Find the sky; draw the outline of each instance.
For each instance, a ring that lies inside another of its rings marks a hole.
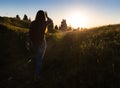
[[[67,24],[72,26],[73,23],[68,20],[73,19],[72,21],[74,20],[76,23],[81,23],[78,25],[82,24],[86,27],[94,27],[99,26],[112,24],[116,24],[120,23],[120,0],[1,0],[0,3],[0,16],[3,16],[14,17],[18,14],[22,19],[24,15],[25,14],[33,20],[35,19],[35,16],[38,10],[43,10],[47,11],[48,15],[54,22],[54,24],[59,26],[62,20],[62,19],[66,19],[66,20],[68,23]],[[79,18],[74,18],[75,14],[77,14],[82,17]]]

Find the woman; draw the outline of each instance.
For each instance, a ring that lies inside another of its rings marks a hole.
[[[52,21],[47,15],[47,13],[42,10],[41,10],[37,12],[35,20],[31,22],[29,33],[31,42],[32,42],[32,46],[34,51],[34,54],[36,58],[35,74],[35,77],[39,77],[42,65],[42,60],[45,52],[46,46],[46,42],[45,38],[44,34],[45,36],[45,31],[47,26],[52,23]]]

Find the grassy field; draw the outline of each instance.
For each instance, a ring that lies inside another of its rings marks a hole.
[[[47,42],[47,48],[45,56],[43,60],[43,66],[41,76],[41,78],[38,83],[33,83],[32,85],[31,80],[33,76],[33,65],[34,59],[29,49],[28,42],[28,37],[27,35],[28,29],[24,27],[24,28],[13,25],[12,26],[10,25],[0,24],[0,66],[1,70],[0,71],[0,87],[3,88],[119,88],[120,86],[120,32],[120,25],[111,25],[94,28],[85,30],[71,32],[67,32],[63,33],[62,32],[54,33],[50,33],[46,34]]]

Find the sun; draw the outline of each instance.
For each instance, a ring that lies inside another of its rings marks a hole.
[[[68,18],[67,19],[67,23],[73,27],[74,28],[82,27],[86,27],[88,22],[87,16],[85,14],[78,12],[73,12],[71,13],[70,13]]]

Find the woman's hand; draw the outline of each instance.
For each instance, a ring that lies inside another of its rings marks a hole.
[[[45,16],[48,18],[47,12],[45,10]]]

